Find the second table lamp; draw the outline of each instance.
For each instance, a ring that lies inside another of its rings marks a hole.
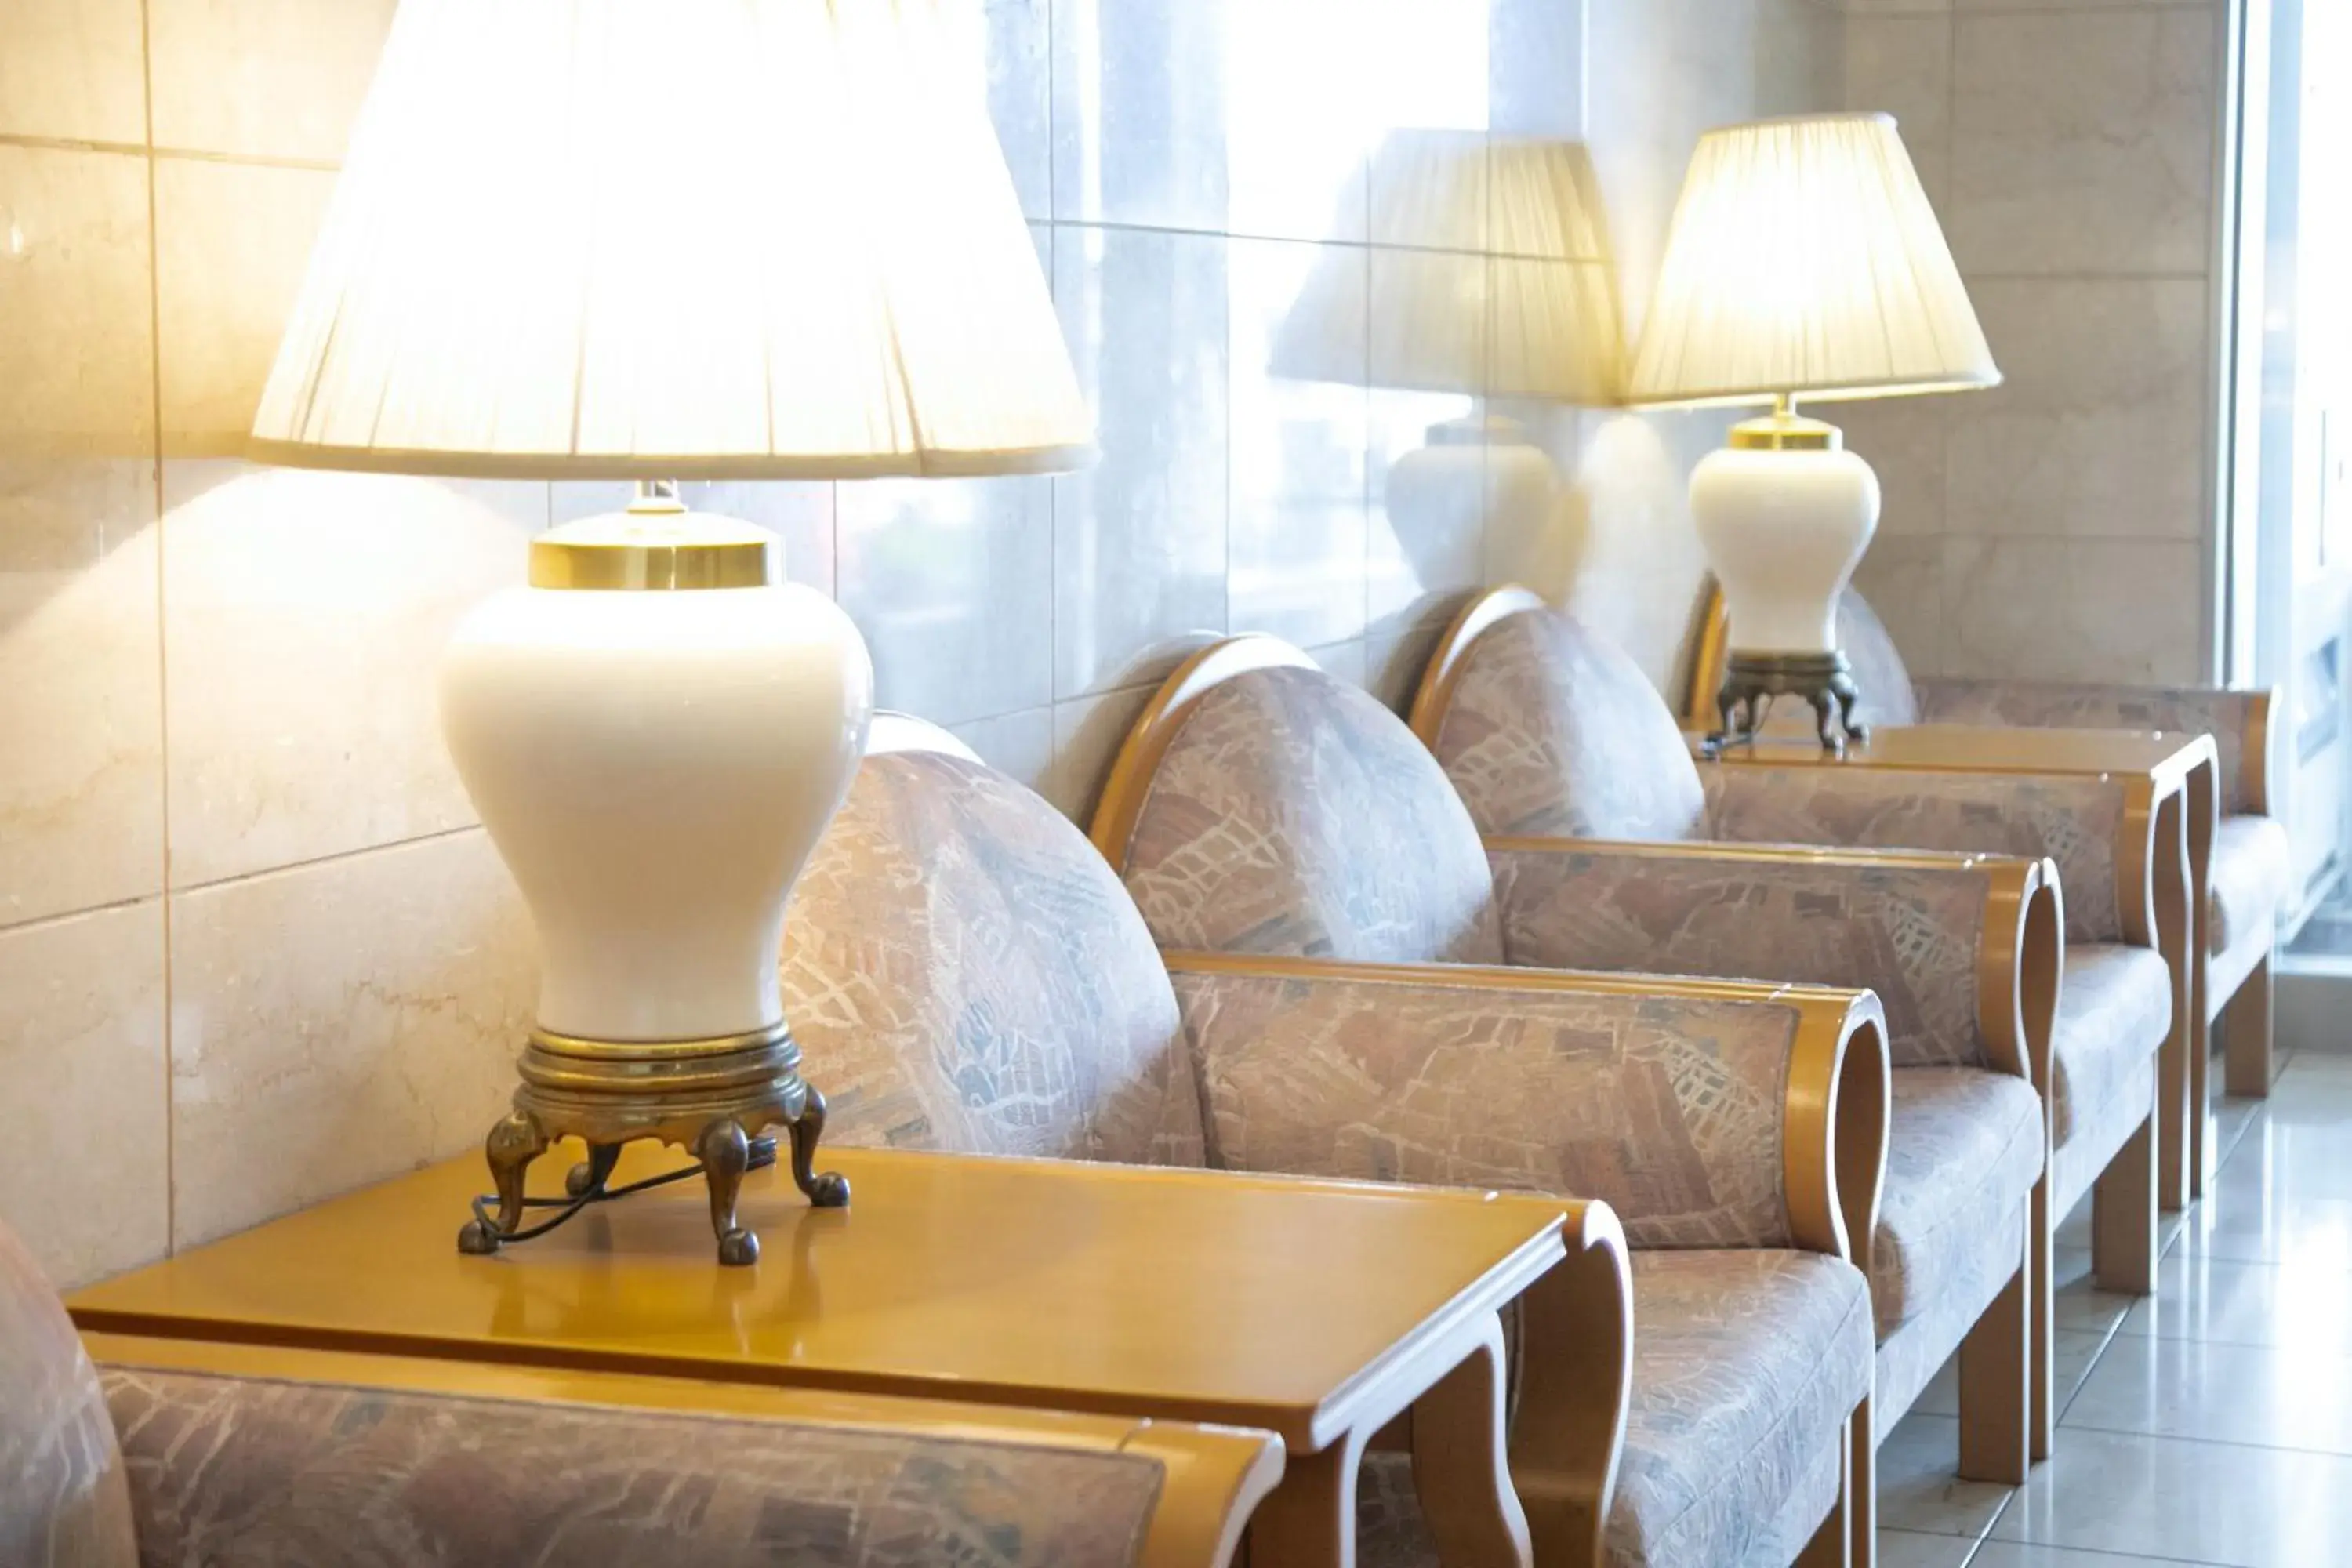
[[[1814,706],[1822,746],[1833,750],[1864,732],[1851,721],[1856,689],[1835,634],[1835,607],[1877,524],[1880,499],[1876,477],[1832,425],[1798,416],[1796,403],[1990,387],[2000,378],[1955,264],[1891,116],[1863,113],[1767,121],[1708,132],[1693,153],[1632,374],[1628,402],[1655,405],[1770,405],[1770,414],[1733,426],[1728,447],[1702,458],[1690,479],[1690,510],[1726,601],[1730,654],[1715,742],[1753,737],[1760,703],[1778,694],[1801,695]]]

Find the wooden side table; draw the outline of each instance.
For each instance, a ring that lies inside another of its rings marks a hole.
[[[548,1237],[490,1258],[460,1257],[449,1238],[484,1178],[469,1155],[362,1191],[82,1291],[67,1303],[83,1331],[845,1391],[1261,1427],[1281,1436],[1290,1455],[1283,1482],[1256,1513],[1252,1538],[1265,1562],[1303,1567],[1354,1562],[1355,1478],[1374,1437],[1410,1440],[1425,1514],[1450,1563],[1591,1563],[1602,1523],[1624,1416],[1632,1321],[1622,1234],[1607,1207],[1528,1196],[1257,1177],[1234,1173],[845,1149],[836,1161],[858,1196],[846,1210],[811,1210],[772,1169],[746,1180],[742,1212],[769,1245],[757,1268],[735,1271],[712,1265],[700,1191],[688,1183],[600,1205]],[[1517,1419],[1506,1450],[1504,1309],[1517,1301],[1521,1342]],[[632,1147],[618,1180],[666,1168],[677,1156]],[[563,1161],[543,1161],[551,1196]]]
[[[2129,791],[2128,847],[2138,854],[2118,857],[2118,893],[2126,939],[2158,948],[2174,973],[2174,1023],[2162,1059],[2164,1113],[2159,1119],[2159,1178],[2165,1207],[2177,1210],[2202,1194],[2216,1151],[2210,1135],[2209,987],[2210,850],[2219,816],[2219,753],[2207,734],[1932,723],[1874,729],[1867,744],[1852,746],[1841,761],[1809,738],[1801,743],[1773,739],[1726,748],[1720,760],[1727,765],[1872,767],[1926,772],[2120,778]]]

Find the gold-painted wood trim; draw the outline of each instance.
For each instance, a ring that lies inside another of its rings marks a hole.
[[[1353,962],[1319,958],[1165,949],[1160,955],[1169,972],[1295,980],[1529,993],[1779,1004],[1792,1008],[1807,1020],[1843,1019],[1864,998],[1876,1005],[1873,993],[1825,986],[1690,976],[1487,965]]]
[[[2034,862],[1990,853],[1769,844],[1720,840],[1621,840],[1526,835],[1492,835],[1482,840],[1490,852],[1595,853],[1616,857],[1707,860],[1767,864],[1852,866],[1862,868],[1981,870],[2001,866],[2027,867]]]
[[[1616,1482],[1629,1409],[1634,1332],[1627,1244],[1618,1216],[1603,1203],[1569,1204],[1562,1236],[1567,1256],[1521,1296],[1517,1416],[1511,1435],[1510,1472],[1527,1515],[1538,1563],[1599,1563]]]
[[[1835,1018],[1818,1011],[1801,1018],[1791,1046],[1784,1103],[1783,1139],[1784,1195],[1796,1247],[1845,1258],[1869,1272],[1891,1111],[1885,1020],[1876,994],[1864,991]]]
[[[1706,730],[1716,722],[1715,698],[1721,686],[1729,658],[1727,609],[1719,584],[1708,576],[1698,608],[1689,679],[1684,693],[1683,721],[1686,728]]]
[[[2035,1068],[2036,1051],[2046,1058],[2063,953],[2057,869],[2050,859],[1993,859],[1985,866],[1990,880],[1980,931],[1977,964],[1979,1026],[1990,1058],[1996,1068],[2028,1079],[2046,1100],[2047,1081]]]
[[[2271,815],[2273,758],[2271,752],[2273,716],[2281,696],[2277,688],[2273,687],[2251,694],[2241,762],[2242,780],[2251,811],[2264,816]]]
[[[1494,626],[1516,614],[1549,611],[1548,603],[1529,588],[1508,584],[1475,596],[1456,613],[1439,638],[1422,671],[1408,714],[1408,724],[1433,753],[1455,690],[1475,644]]]
[[[1202,699],[1223,682],[1254,670],[1280,668],[1318,668],[1311,658],[1287,642],[1262,634],[1247,634],[1213,642],[1191,656],[1165,679],[1133,723],[1118,751],[1087,832],[1090,839],[1116,870],[1124,875],[1130,840],[1165,752]]]
[[[1164,1481],[1142,1542],[1139,1568],[1223,1568],[1255,1508],[1278,1482],[1285,1469],[1285,1447],[1272,1433],[1246,1428],[646,1374],[88,1331],[81,1339],[99,1364],[237,1378],[396,1390],[420,1394],[536,1404],[598,1405],[732,1420],[762,1419],[1076,1452],[1134,1454],[1160,1463]]]

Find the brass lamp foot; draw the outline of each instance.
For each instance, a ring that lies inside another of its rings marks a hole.
[[[814,1207],[838,1207],[849,1202],[848,1183],[838,1174],[813,1169],[824,1122],[824,1100],[801,1078],[799,1048],[782,1024],[755,1035],[676,1043],[615,1043],[583,1040],[534,1030],[520,1064],[522,1077],[512,1111],[492,1129],[484,1144],[498,1207],[493,1215],[484,1202],[457,1239],[461,1252],[485,1256],[547,1227],[524,1228],[525,1177],[530,1164],[562,1137],[577,1136],[589,1144],[589,1158],[569,1172],[565,1185],[573,1207],[610,1195],[604,1189],[625,1143],[646,1137],[682,1147],[693,1155],[705,1177],[720,1262],[747,1266],[759,1258],[759,1239],[738,1219],[737,1205],[744,1175],[774,1157],[773,1141],[759,1134],[781,1123],[791,1136],[793,1175]]]
[[[1717,701],[1719,727],[1705,739],[1708,755],[1717,755],[1728,744],[1752,744],[1759,735],[1762,720],[1775,696],[1801,695],[1815,711],[1817,731],[1823,749],[1842,756],[1847,741],[1867,743],[1868,727],[1855,722],[1853,714],[1859,697],[1849,661],[1842,651],[1798,654],[1751,654],[1733,650]]]

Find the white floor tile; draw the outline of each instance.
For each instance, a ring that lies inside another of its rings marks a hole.
[[[2266,1348],[2221,1343],[2118,1336],[2109,1346],[2065,1413],[2062,1428],[2077,1427],[2316,1451],[2352,1457],[2352,1361]]]
[[[1993,1538],[2242,1568],[2317,1568],[2352,1561],[2352,1459],[2328,1455],[2140,1436],[2063,1428],[2052,1457],[1993,1524]]]

